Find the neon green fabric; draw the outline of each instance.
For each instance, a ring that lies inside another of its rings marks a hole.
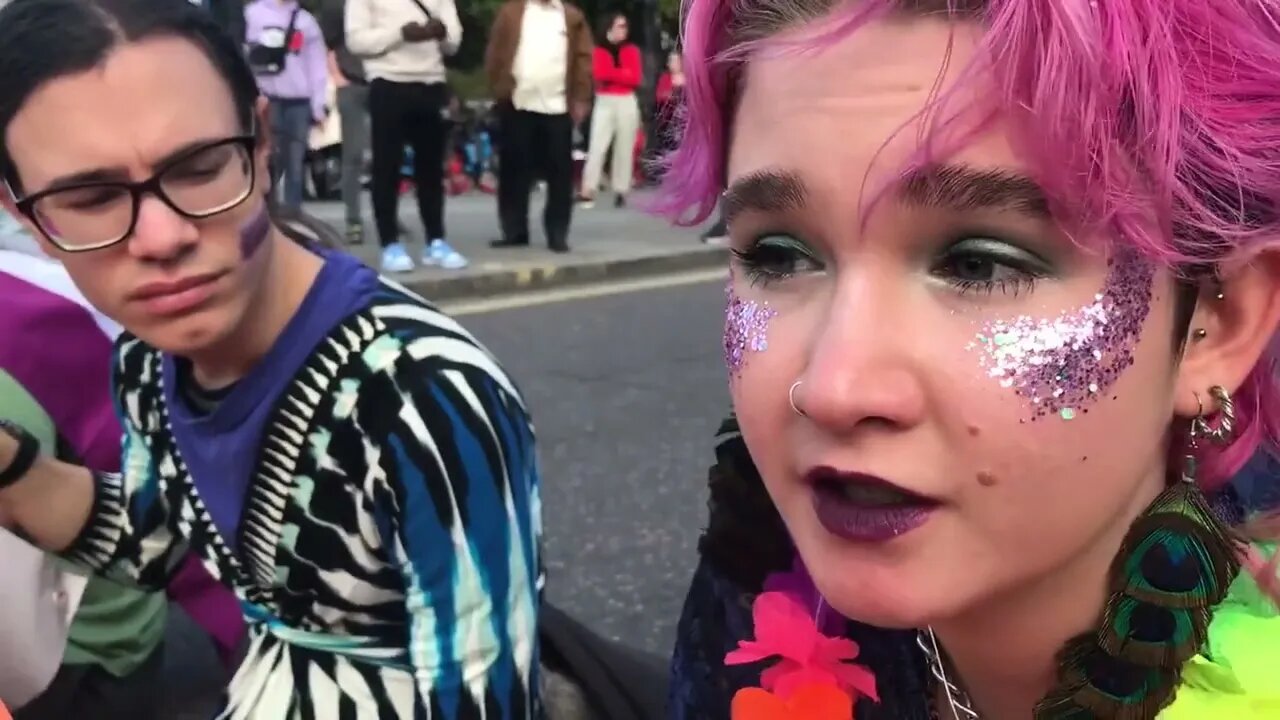
[[[1205,649],[1185,666],[1180,687],[1173,703],[1158,715],[1158,720],[1273,720],[1280,718],[1280,611],[1261,591],[1249,573],[1241,573],[1229,590],[1228,597],[1215,611]],[[1259,546],[1269,558],[1276,550],[1276,545]]]

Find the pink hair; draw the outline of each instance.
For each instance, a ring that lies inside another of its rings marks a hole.
[[[887,13],[941,14],[974,19],[986,28],[978,56],[994,73],[999,92],[992,110],[1022,121],[1016,142],[1062,216],[1087,228],[1103,229],[1110,242],[1126,245],[1168,268],[1206,267],[1248,259],[1280,245],[1280,12],[1264,0],[1094,0],[743,0],[686,0],[684,30],[686,85],[679,146],[666,160],[668,170],[656,209],[682,225],[699,224],[714,212],[726,180],[726,161],[742,71],[753,56],[767,50],[820,48]],[[1280,342],[1273,341],[1234,394],[1238,434],[1228,447],[1205,449],[1200,480],[1207,490],[1226,484],[1258,450],[1274,452],[1280,447]],[[805,27],[779,40],[779,32]]]

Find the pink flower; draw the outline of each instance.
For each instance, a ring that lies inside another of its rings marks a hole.
[[[823,612],[818,612],[815,622],[820,632],[829,636],[839,635],[845,626],[845,619],[824,604],[821,595],[798,554],[793,560],[792,568],[786,572],[773,573],[766,578],[762,592],[782,592],[791,596],[807,608],[822,608]]]
[[[789,697],[801,687],[818,684],[836,686],[854,698],[865,695],[878,703],[874,674],[865,666],[851,663],[859,653],[858,645],[853,640],[823,635],[806,609],[797,598],[786,592],[762,592],[753,603],[753,616],[756,639],[741,641],[737,650],[728,653],[725,659],[727,665],[749,664],[774,657],[781,659],[761,674],[761,687],[783,698]]]

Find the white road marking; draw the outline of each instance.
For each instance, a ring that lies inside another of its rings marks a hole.
[[[444,301],[439,304],[440,309],[453,316],[482,314],[517,308],[527,307],[657,289],[723,280],[727,278],[727,268],[716,268],[621,281],[607,281],[579,286],[532,291],[475,300]]]

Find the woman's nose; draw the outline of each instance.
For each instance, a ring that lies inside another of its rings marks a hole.
[[[926,402],[920,360],[919,332],[905,332],[912,322],[910,304],[882,283],[865,283],[843,288],[835,294],[828,311],[815,329],[807,366],[791,396],[797,409],[810,420],[837,434],[846,433],[866,423],[903,428],[919,423],[923,418]]]

